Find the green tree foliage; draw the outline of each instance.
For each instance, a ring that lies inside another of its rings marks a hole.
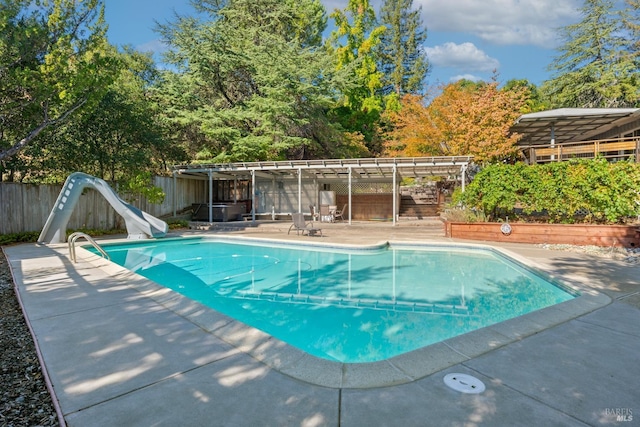
[[[380,22],[387,29],[380,35],[380,42],[376,47],[379,64],[378,68],[383,73],[381,90],[383,94],[388,95],[394,93],[398,99],[405,94],[419,94],[423,93],[425,81],[429,68],[426,52],[421,48],[427,37],[427,32],[422,22],[421,15],[421,7],[413,11],[413,0],[385,0],[382,5],[379,18]]]
[[[626,33],[626,36],[630,42],[628,47],[630,56],[635,63],[636,72],[640,71],[640,0],[627,0],[626,3],[627,6],[623,14],[623,27]]]
[[[327,119],[326,112],[333,101],[331,65],[320,44],[321,34],[326,24],[324,9],[318,0],[232,0],[225,2],[208,0],[199,3],[199,10],[207,15],[206,22],[179,16],[174,23],[158,27],[171,49],[166,59],[178,69],[176,73],[166,73],[157,93],[166,109],[166,119],[181,130],[182,135],[196,134],[195,142],[186,148],[197,158],[218,161],[248,161],[291,157],[307,158],[315,153],[331,153],[331,144],[340,138]]]
[[[110,85],[93,108],[80,111],[61,126],[47,134],[47,145],[37,142],[25,150],[26,154],[34,153],[33,160],[28,169],[30,180],[47,181],[61,181],[69,174],[76,171],[82,171],[109,181],[122,183],[136,178],[140,174],[152,172],[162,174],[166,169],[167,164],[185,160],[186,156],[176,147],[170,144],[163,138],[162,125],[156,118],[158,114],[155,104],[151,102],[148,88],[155,80],[155,65],[149,55],[127,49],[120,54],[112,50],[113,61],[121,63],[121,69],[114,83]],[[34,156],[41,152],[44,156]]]
[[[580,11],[583,19],[578,23],[564,27],[561,32],[564,43],[559,49],[560,53],[549,67],[555,74],[553,78],[545,83],[543,88],[556,107],[608,108],[635,106],[638,101],[640,82],[637,71],[637,63],[627,54],[629,46],[632,41],[624,31],[620,12],[614,9],[612,0],[586,0]]]
[[[493,219],[506,216],[513,218],[518,217],[515,208],[519,207],[524,215],[539,214],[553,222],[573,223],[577,221],[605,223],[621,223],[640,214],[640,194],[637,190],[640,186],[640,164],[630,161],[612,163],[602,159],[565,162],[556,162],[540,165],[526,165],[520,162],[514,165],[500,164],[489,165],[477,174],[464,193],[459,194],[459,200],[469,207],[482,210]]]
[[[359,141],[358,145],[364,148],[363,154],[372,155],[380,154],[383,144],[379,136],[378,125],[383,107],[383,100],[379,92],[382,87],[383,74],[377,67],[376,47],[380,41],[380,37],[386,29],[384,26],[378,26],[374,10],[368,0],[349,0],[347,7],[343,10],[335,10],[331,15],[335,22],[336,29],[331,33],[327,44],[330,54],[335,58],[336,70],[347,74],[347,84],[340,86],[341,99],[338,104],[332,111],[332,117],[339,122],[352,141]]]
[[[377,25],[375,13],[368,0],[350,0],[345,10],[335,10],[331,15],[335,22],[336,28],[330,35],[329,42],[336,59],[336,65],[338,69],[351,68],[357,78],[355,86],[344,93],[344,104],[354,109],[369,110],[382,110],[381,99],[375,95],[382,86],[382,73],[377,69],[376,47],[380,42],[380,38],[386,27]]]
[[[502,88],[503,91],[514,91],[523,94],[526,100],[521,110],[522,115],[527,113],[543,111],[551,108],[551,104],[538,87],[534,84],[525,79],[513,79],[506,82]]]
[[[82,106],[99,96],[112,79],[114,66],[105,54],[107,43],[105,36],[106,28],[103,17],[103,6],[101,0],[89,0],[81,2],[73,0],[44,0],[35,2],[28,0],[0,0],[0,159],[3,163],[3,169],[7,169],[6,161],[34,141],[43,130],[61,123]]]

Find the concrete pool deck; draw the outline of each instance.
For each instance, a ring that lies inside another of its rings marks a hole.
[[[490,244],[504,249],[569,284],[577,284],[588,297],[585,304],[556,306],[529,315],[431,346],[409,364],[378,369],[380,377],[393,377],[380,384],[349,366],[315,371],[314,377],[306,377],[303,358],[294,357],[271,341],[239,329],[236,341],[224,341],[207,326],[220,320],[173,295],[164,295],[154,285],[119,270],[114,273],[94,259],[81,258],[76,265],[69,261],[66,245],[29,245],[4,247],[25,310],[66,423],[71,426],[118,425],[231,425],[235,426],[272,425],[337,426],[424,425],[618,425],[640,425],[640,357],[640,266],[581,253],[553,251],[530,245]],[[382,241],[454,242],[444,237],[438,225],[418,222],[393,227],[388,223],[322,224],[324,238],[287,235],[288,222],[252,226],[224,225],[203,233],[336,244],[372,244]],[[487,389],[481,394],[463,394],[449,389],[443,382],[444,375],[455,372],[473,375],[483,381]],[[365,384],[348,383],[352,378],[367,379]]]

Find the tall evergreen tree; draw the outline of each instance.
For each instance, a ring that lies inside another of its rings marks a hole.
[[[564,43],[559,49],[560,55],[556,57],[549,69],[555,72],[555,76],[543,85],[543,89],[556,107],[595,107],[608,108],[634,106],[638,98],[638,81],[635,64],[631,57],[625,52],[629,41],[623,37],[622,21],[619,12],[615,10],[612,0],[586,0],[580,11],[583,17],[580,22],[562,28],[562,36]]]
[[[310,152],[328,150],[326,134],[332,132],[325,118],[332,94],[327,86],[331,78],[331,65],[321,45],[321,35],[326,23],[323,5],[317,0],[230,0],[226,1],[204,0],[199,3],[202,12],[209,15],[204,21],[184,17],[169,25],[159,27],[171,50],[167,59],[178,67],[180,74],[166,76],[162,90],[166,97],[168,119],[187,132],[196,132],[200,145],[189,148],[200,160],[229,161],[245,161],[290,158],[308,158]]]
[[[640,72],[640,0],[627,0],[626,3],[627,7],[624,11],[624,16],[623,20],[624,28],[627,32],[626,37],[629,41],[629,52],[635,61],[636,65],[636,72]]]
[[[379,44],[377,48],[378,53],[379,69],[383,74],[381,92],[386,95],[394,93],[400,96],[410,93],[419,94],[423,92],[425,78],[429,70],[429,64],[425,51],[421,48],[428,35],[421,18],[421,7],[415,10],[413,8],[413,0],[385,0],[382,5],[379,18],[380,23],[386,27],[386,31],[381,35]]]

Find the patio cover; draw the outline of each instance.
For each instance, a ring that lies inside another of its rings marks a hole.
[[[519,141],[520,146],[544,145],[587,140],[622,125],[635,120],[640,120],[640,108],[612,108],[608,109],[598,108],[563,108],[522,115],[511,128],[512,132],[520,133],[524,137]]]
[[[398,178],[434,176],[460,176],[463,190],[465,185],[465,174],[473,156],[435,156],[437,157],[335,159],[246,162],[215,164],[200,164],[176,165],[172,167],[174,179],[178,177],[209,180],[209,195],[210,205],[213,198],[211,193],[212,179],[227,179],[248,178],[252,179],[253,203],[255,207],[255,177],[269,178],[280,177],[298,177],[298,211],[302,213],[301,198],[302,177],[326,180],[337,180],[349,183],[349,201],[351,205],[351,184],[353,180],[387,180],[393,182],[394,191],[397,191]],[[255,221],[255,209],[252,213],[252,221]],[[393,212],[397,212],[395,198]],[[396,219],[394,214],[393,222],[395,226]],[[176,206],[174,200],[174,216]],[[351,219],[349,214],[349,224]]]

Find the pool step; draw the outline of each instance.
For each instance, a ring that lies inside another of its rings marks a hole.
[[[466,305],[453,305],[433,303],[427,303],[397,300],[390,300],[363,298],[333,297],[304,294],[291,294],[291,293],[244,291],[240,290],[226,295],[224,297],[261,300],[284,303],[320,305],[328,305],[349,308],[358,308],[378,310],[410,312],[415,312],[441,315],[460,316],[472,316],[472,314]]]

